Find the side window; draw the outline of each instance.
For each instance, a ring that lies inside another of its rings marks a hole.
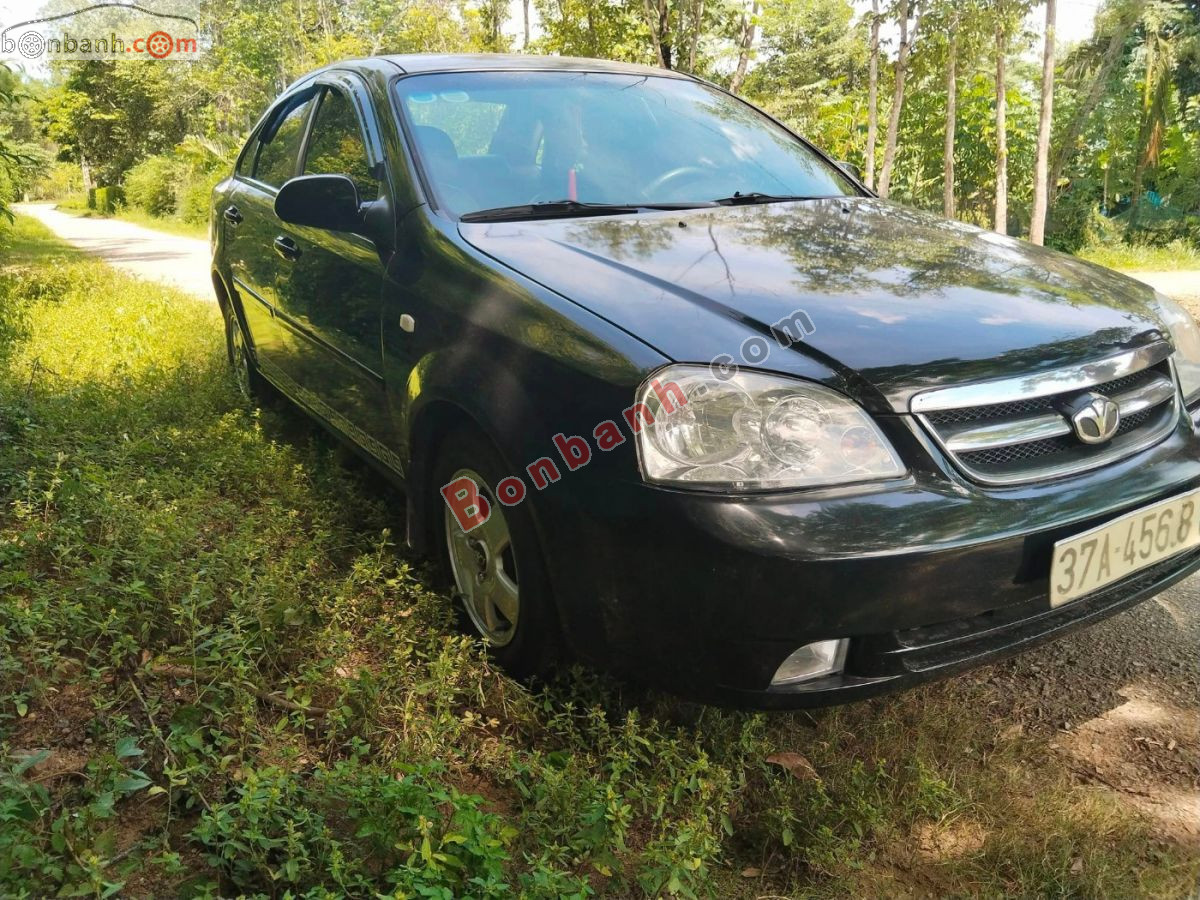
[[[367,201],[379,197],[380,184],[370,173],[367,154],[358,119],[350,99],[340,91],[330,88],[325,91],[317,111],[305,157],[304,174],[345,174],[356,183],[360,199]]]
[[[245,176],[249,175],[252,170],[258,145],[258,136],[256,132],[247,142],[240,154],[236,163],[235,172],[238,175]]]
[[[274,133],[259,146],[253,177],[277,188],[294,175],[307,114],[312,104],[312,97],[298,103],[286,113],[274,128]]]

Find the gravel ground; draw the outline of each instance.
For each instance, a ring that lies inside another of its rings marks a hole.
[[[988,688],[988,715],[1013,722],[1008,729],[1043,737],[1077,782],[1109,792],[1150,820],[1159,838],[1200,849],[1200,573],[1128,611],[972,676]]]
[[[1120,691],[1143,685],[1151,687],[1164,701],[1200,711],[1200,573],[1189,578],[1156,597],[1100,623],[980,672],[978,677],[995,690],[994,708],[1032,730],[1070,730],[1124,703]]]

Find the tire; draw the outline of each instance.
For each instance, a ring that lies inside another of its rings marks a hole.
[[[435,466],[429,508],[434,511],[441,575],[458,597],[465,627],[484,641],[492,658],[513,676],[524,680],[545,674],[554,663],[559,645],[559,631],[539,540],[526,501],[510,508],[495,501],[494,487],[508,472],[493,444],[476,430],[461,428],[449,434],[441,443]],[[475,481],[491,509],[486,523],[464,533],[441,494],[441,487],[464,475]]]
[[[223,309],[227,358],[239,392],[248,403],[255,405],[262,403],[268,396],[267,384],[254,362],[247,335],[231,303],[225,303]]]

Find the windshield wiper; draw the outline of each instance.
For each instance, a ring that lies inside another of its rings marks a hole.
[[[728,206],[747,205],[787,201],[798,201],[824,199],[820,197],[799,195],[774,195],[757,192],[735,192],[732,196],[713,200],[715,204]]]
[[[460,215],[460,221],[471,222],[564,217],[591,215],[610,215],[636,213],[645,210],[673,210],[711,207],[717,205],[710,201],[667,203],[626,203],[618,204],[585,202],[565,199],[479,210]]]

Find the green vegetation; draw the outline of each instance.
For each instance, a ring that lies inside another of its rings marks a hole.
[[[114,216],[119,219],[181,236],[207,240],[209,236],[207,221],[199,222],[187,222],[174,217],[163,218],[151,215],[136,207],[126,206],[117,210]]]
[[[452,605],[400,545],[403,502],[286,407],[244,408],[226,372],[217,309],[82,258],[21,218],[0,236],[0,790],[0,895],[336,894],[459,897],[864,895],[957,893],[1104,896],[1183,894],[1200,872],[1184,848],[1157,840],[1132,814],[1071,781],[1042,739],[1001,731],[985,680],[968,678],[846,708],[805,714],[765,716],[703,708],[575,670],[531,692],[491,669],[479,647],[456,630]]]
[[[1164,246],[1151,246],[1119,242],[1111,244],[1089,244],[1078,252],[1081,257],[1113,269],[1132,271],[1155,271],[1200,270],[1200,250],[1192,244],[1176,241]]]
[[[510,51],[603,57],[690,71],[743,94],[838,158],[858,165],[882,195],[1072,252],[1095,243],[1095,219],[1110,221],[1106,243],[1162,247],[1177,239],[1197,248],[1200,234],[1200,8],[1196,0],[1103,0],[1090,38],[1039,48],[1040,35],[1026,25],[1055,10],[1052,0],[883,0],[867,6],[838,0],[525,0],[522,23],[509,22],[510,5],[496,0],[415,0],[400,7],[371,0],[314,3],[297,0],[212,0],[199,6],[200,29],[211,50],[185,67],[129,59],[58,64],[47,81],[19,81],[0,68],[0,203],[23,192],[58,199],[91,187],[124,186],[127,205],[147,215],[192,224],[204,222],[211,185],[226,172],[255,119],[292,79],[340,58],[384,53]],[[76,165],[77,186],[49,167],[50,159]],[[24,165],[5,164],[4,147],[26,153]],[[1177,220],[1173,234],[1152,224],[1160,216]],[[1068,5],[1056,10],[1060,20],[1081,14]],[[1052,109],[1040,103],[1048,75]],[[1048,50],[1047,68],[1034,61]]]

